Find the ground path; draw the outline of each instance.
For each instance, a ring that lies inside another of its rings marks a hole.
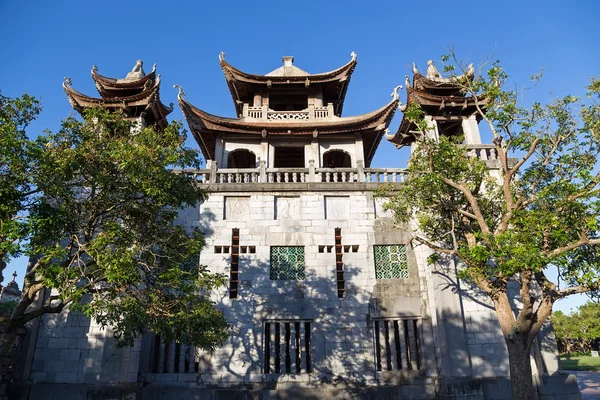
[[[600,400],[600,372],[576,371],[564,371],[576,375],[579,386],[581,392],[582,400]]]

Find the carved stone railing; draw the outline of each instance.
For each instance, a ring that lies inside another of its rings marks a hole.
[[[267,113],[267,121],[277,121],[284,120],[297,121],[310,120],[310,114],[308,110],[296,111],[277,111],[269,110]]]
[[[249,120],[272,121],[304,121],[330,119],[335,117],[333,107],[331,103],[326,106],[315,106],[311,105],[306,109],[298,111],[276,111],[271,109],[266,106],[259,106],[255,107],[244,103],[242,116]]]
[[[492,160],[497,160],[498,158],[496,146],[492,144],[470,144],[465,146],[467,150],[468,156],[476,158],[480,158],[480,159],[485,161]]]
[[[192,177],[200,184],[243,184],[276,183],[286,184],[291,183],[389,183],[400,183],[405,181],[407,174],[404,168],[363,168],[359,161],[357,168],[316,168],[312,159],[308,168],[267,168],[264,160],[258,168],[246,168],[242,169],[230,168],[216,168],[216,163],[212,162],[209,169],[191,170],[177,170],[176,173],[183,173]]]

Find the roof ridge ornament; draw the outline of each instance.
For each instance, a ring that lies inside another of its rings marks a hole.
[[[474,76],[475,71],[474,68],[473,63],[471,63],[467,66],[467,70],[463,74],[459,75],[454,75],[447,78],[444,78],[435,66],[433,60],[428,60],[428,64],[426,76],[427,79],[441,83],[454,83],[464,79],[468,79]]]
[[[71,86],[72,84],[71,78],[69,77],[64,77],[63,87],[64,86]]]
[[[175,84],[174,83],[173,88],[179,89],[178,90],[178,99],[183,99],[183,98],[186,94],[183,89],[181,85]]]
[[[129,73],[127,73],[125,80],[137,80],[142,78],[146,75],[144,71],[143,70],[143,61],[138,59],[135,65]]]
[[[405,75],[405,82],[407,89],[412,86],[411,85],[410,79],[408,75]]]
[[[419,74],[418,67],[417,69],[416,63],[413,62],[413,73],[416,74],[414,75]]]
[[[401,85],[399,85],[394,88],[392,93],[389,95],[393,97],[393,101],[398,101],[399,99],[399,90],[403,88],[403,86]]]
[[[223,51],[221,51],[219,55],[219,61],[224,61],[225,59],[225,52]]]
[[[93,65],[91,71],[92,74],[96,74],[98,70],[98,67],[95,65]]]
[[[357,59],[357,55],[353,50],[350,55],[351,55],[352,60],[350,61],[355,61]]]

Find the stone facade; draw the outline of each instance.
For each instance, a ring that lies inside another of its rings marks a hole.
[[[247,98],[240,108],[244,112],[237,124],[246,134],[203,132],[205,123],[223,123],[186,103],[180,92],[180,101],[195,136],[214,135],[199,145],[208,161],[205,170],[184,171],[211,192],[206,202],[180,212],[179,223],[190,230],[201,229],[207,243],[199,256],[200,264],[229,277],[229,286],[214,291],[211,296],[232,327],[228,343],[210,353],[180,343],[162,343],[150,332],[129,348],[117,349],[110,329],[101,329],[95,322],[71,312],[47,316],[31,324],[18,368],[24,384],[14,386],[14,398],[47,399],[94,399],[98,398],[141,399],[281,399],[294,397],[317,399],[363,398],[368,399],[404,398],[419,399],[510,399],[508,353],[493,308],[481,291],[457,279],[455,260],[443,258],[433,266],[426,261],[431,251],[423,246],[413,246],[409,227],[397,226],[373,191],[383,182],[397,188],[406,177],[402,169],[369,169],[370,160],[398,103],[396,89],[394,101],[376,114],[352,118],[336,117],[356,131],[320,136],[318,129],[309,129],[318,118],[310,114],[305,126],[294,121],[298,133],[269,136],[268,130],[281,129],[289,122],[274,122],[250,108]],[[541,398],[578,398],[577,383],[560,371],[551,325],[542,331],[531,357]],[[475,118],[469,114],[462,123],[469,153],[486,161],[494,175],[499,170],[493,147],[481,144]],[[239,83],[256,108],[259,99],[264,113],[284,112],[265,107],[271,86],[277,84],[277,74],[268,76],[260,95],[250,96],[257,82],[230,83],[237,72],[220,58],[233,93]],[[334,88],[345,95],[345,90],[326,80],[328,74],[312,75],[298,69],[292,77],[302,76],[297,90],[309,88],[314,100],[329,95]],[[265,128],[253,137],[256,123],[245,125],[244,119],[261,120]],[[355,63],[355,55],[344,71],[350,75]],[[432,118],[432,135],[440,134]],[[290,166],[286,154],[300,165]],[[391,141],[403,146],[402,137]]]

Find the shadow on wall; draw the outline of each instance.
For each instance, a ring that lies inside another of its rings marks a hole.
[[[374,377],[373,335],[371,327],[370,293],[350,283],[358,273],[356,268],[346,267],[344,273],[346,290],[344,298],[339,298],[336,281],[335,262],[331,262],[330,277],[320,277],[307,267],[305,280],[270,280],[270,263],[248,256],[240,256],[240,289],[237,299],[230,299],[228,292],[222,292],[219,301],[231,325],[231,339],[227,346],[216,350],[213,356],[229,374],[246,383],[272,373],[272,378],[263,379],[274,382],[284,379],[286,375],[305,372],[316,373],[320,381],[326,383],[338,381],[359,385]],[[277,351],[274,341],[279,342],[281,350]]]

